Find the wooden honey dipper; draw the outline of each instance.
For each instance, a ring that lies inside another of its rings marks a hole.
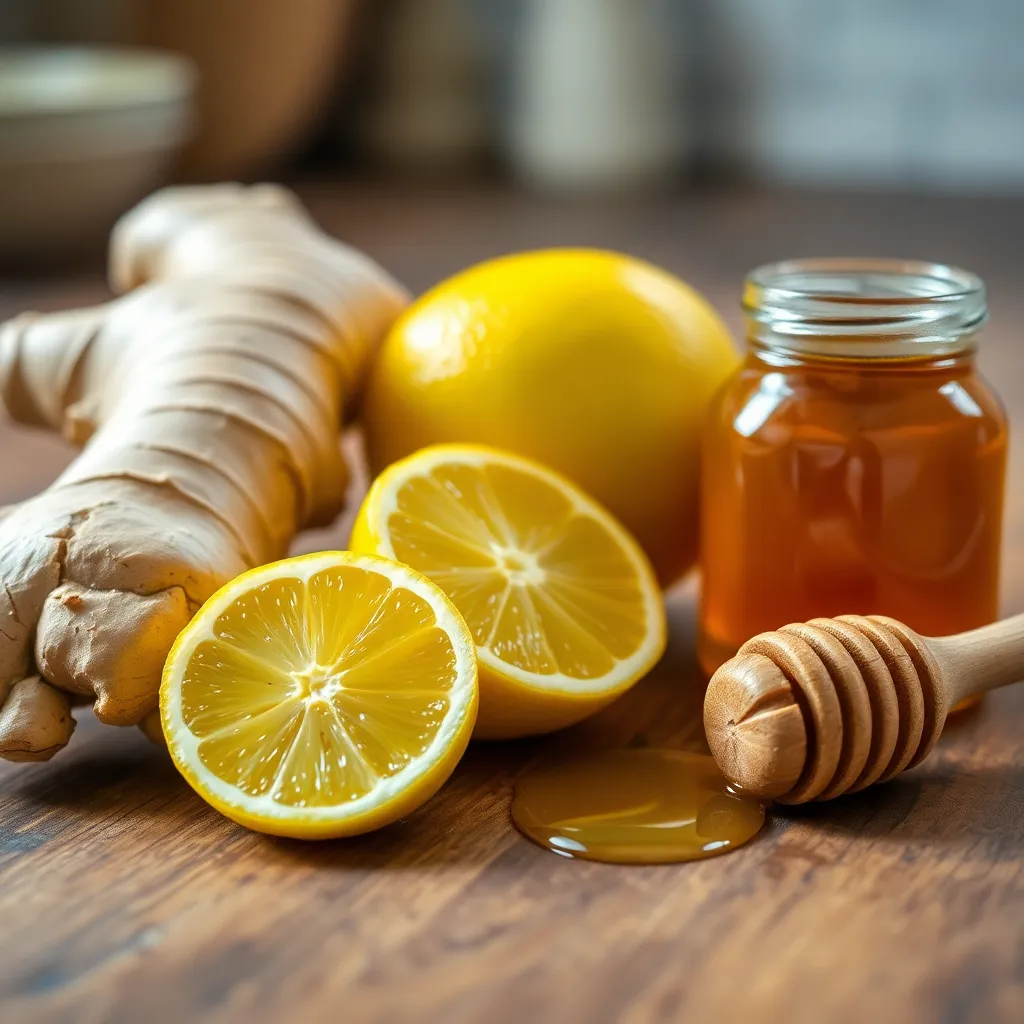
[[[727,778],[750,794],[788,804],[830,799],[887,780],[918,763],[932,750],[951,707],[967,698],[1024,679],[1024,614],[963,634],[939,638],[924,638],[903,624],[888,617],[847,615],[832,619],[820,618],[755,636],[712,676],[703,706],[705,730],[713,756]]]

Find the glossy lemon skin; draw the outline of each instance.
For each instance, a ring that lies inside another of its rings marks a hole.
[[[213,610],[224,600],[245,592],[269,572],[279,570],[281,577],[300,573],[305,564],[320,564],[324,559],[333,557],[339,564],[357,564],[386,571],[391,564],[388,560],[345,552],[319,552],[286,559],[268,566],[257,567],[232,580],[211,597],[179,636],[169,654],[163,672],[160,694],[160,718],[162,730],[174,764],[191,788],[206,802],[224,816],[251,830],[281,837],[310,840],[334,839],[358,835],[384,827],[415,811],[437,793],[451,775],[467,749],[478,713],[479,697],[476,685],[445,749],[412,783],[388,799],[358,814],[347,814],[342,806],[335,820],[312,820],[297,808],[290,814],[270,815],[249,813],[243,803],[223,799],[204,782],[203,774],[174,741],[175,728],[180,728],[175,706],[182,667],[182,655],[192,632],[204,629],[204,616],[217,614]],[[439,596],[451,610],[460,643],[470,650],[475,650],[467,628],[445,595],[439,591]],[[429,587],[434,586],[410,569],[402,567]],[[476,669],[474,655],[472,669]]]
[[[623,695],[652,669],[664,653],[667,642],[667,624],[660,598],[656,598],[658,612],[650,620],[646,657],[612,687],[597,691],[584,692],[533,685],[511,674],[505,665],[484,648],[476,648],[480,698],[473,738],[480,740],[501,740],[544,734],[574,725],[597,713]],[[484,446],[468,445],[442,445],[425,449],[393,464],[371,484],[354,523],[349,543],[352,551],[390,558],[394,553],[386,525],[387,512],[395,489],[435,453],[449,452],[454,459],[464,457],[501,458],[503,453]],[[657,595],[657,585],[651,565],[618,523],[606,524],[621,535],[622,542],[632,545],[636,551],[638,576],[647,593]],[[563,481],[567,489],[578,490],[571,482]],[[537,465],[537,470],[547,475],[546,467]]]
[[[473,267],[440,284],[413,304],[394,326],[384,344],[368,386],[363,411],[368,456],[374,472],[426,445],[444,442],[480,443],[527,455],[564,473],[611,511],[640,540],[664,586],[676,580],[694,564],[697,550],[698,467],[701,428],[713,394],[740,362],[727,329],[709,304],[684,282],[650,264],[620,254],[594,250],[547,250],[501,258]]]

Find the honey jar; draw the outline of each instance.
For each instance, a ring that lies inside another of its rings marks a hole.
[[[709,675],[753,634],[821,616],[877,613],[892,616],[926,635],[951,634],[986,624],[997,617],[1001,530],[1008,427],[1000,403],[974,366],[977,335],[988,314],[982,280],[969,272],[937,264],[897,260],[814,259],[762,266],[747,277],[743,299],[750,347],[744,364],[715,398],[706,430],[702,458],[702,595],[698,649],[702,667]]]

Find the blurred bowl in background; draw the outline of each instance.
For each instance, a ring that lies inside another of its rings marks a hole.
[[[142,43],[189,56],[200,72],[197,131],[184,156],[184,174],[192,180],[213,180],[236,177],[249,178],[290,154],[303,141],[327,102],[345,56],[343,47],[358,0],[133,0],[133,38]]]
[[[104,237],[118,216],[165,180],[188,134],[195,73],[188,59],[161,52],[131,49],[34,47],[0,50],[0,257],[4,262],[52,260],[77,252]]]

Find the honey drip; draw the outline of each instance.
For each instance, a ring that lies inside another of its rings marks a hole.
[[[561,856],[613,863],[668,863],[701,859],[726,853],[745,843],[758,833],[765,820],[765,804],[732,788],[710,756],[666,749],[622,749],[544,765],[518,779],[511,807],[514,824],[528,838]]]

